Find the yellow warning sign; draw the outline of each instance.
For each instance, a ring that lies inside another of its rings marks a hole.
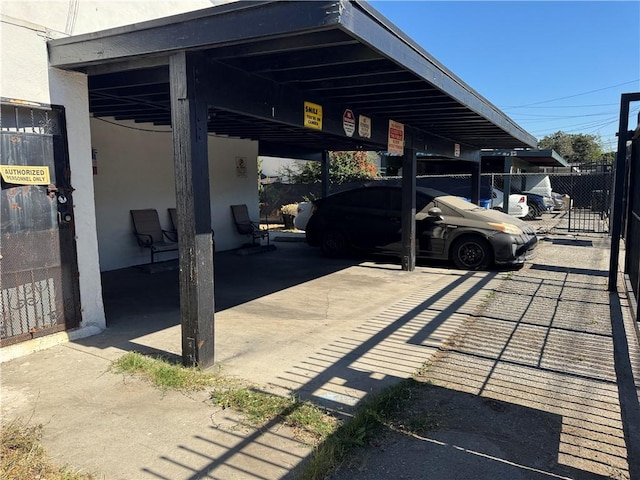
[[[322,130],[322,126],[323,114],[322,106],[320,105],[304,101],[304,126],[313,129]]]
[[[50,175],[48,166],[31,166],[9,165],[0,165],[0,173],[4,181],[11,184],[28,185],[50,185]]]

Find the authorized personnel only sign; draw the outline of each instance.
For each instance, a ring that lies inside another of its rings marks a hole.
[[[6,165],[0,165],[0,174],[5,182],[13,184],[26,185],[50,185],[50,175],[48,166],[28,166]]]
[[[388,139],[388,146],[387,150],[389,154],[396,155],[404,155],[404,124],[391,120],[389,120]]]

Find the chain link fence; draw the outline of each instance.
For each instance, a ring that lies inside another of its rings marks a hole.
[[[612,176],[610,164],[590,165],[586,170],[563,173],[482,174],[480,185],[480,205],[486,208],[502,209],[501,203],[496,201],[496,197],[505,196],[504,188],[508,186],[511,202],[518,201],[522,196],[526,196],[529,213],[521,219],[529,222],[539,234],[556,233],[586,233],[609,234],[609,216],[611,208]],[[261,217],[275,222],[281,217],[279,210],[281,205],[309,200],[318,197],[320,193],[320,184],[291,184],[275,183],[263,186]],[[432,188],[471,200],[471,174],[456,174],[454,175],[433,175],[419,176],[416,181],[418,186]],[[401,177],[381,177],[377,179],[330,186],[330,193],[358,187],[373,181],[390,182],[401,182]]]

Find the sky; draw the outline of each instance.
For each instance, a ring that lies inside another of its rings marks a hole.
[[[621,94],[640,91],[640,1],[421,1],[386,0],[368,2],[377,10],[465,83],[538,139],[556,132],[597,135],[605,151],[616,151]],[[631,103],[629,129],[636,128],[640,102]]]

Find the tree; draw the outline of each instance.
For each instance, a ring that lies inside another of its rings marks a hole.
[[[329,179],[332,184],[340,184],[360,180],[374,178],[378,176],[378,171],[372,160],[372,156],[377,155],[373,152],[359,151],[333,151],[329,153]],[[321,181],[321,166],[320,162],[309,161],[305,163],[287,167],[283,173],[292,183],[315,183]]]
[[[612,164],[615,162],[616,156],[616,152],[610,151],[611,152],[606,152],[602,155],[601,159],[603,163]]]
[[[609,157],[603,150],[600,137],[596,135],[582,134],[568,134],[561,131],[541,138],[538,147],[544,149],[553,149],[566,160],[570,163],[576,163],[580,164],[606,161]]]

